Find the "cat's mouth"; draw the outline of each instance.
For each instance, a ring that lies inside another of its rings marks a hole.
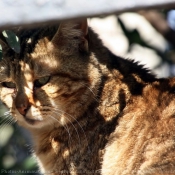
[[[40,120],[32,119],[25,117],[24,117],[27,123],[31,124],[29,125],[34,125],[40,123],[42,121]]]
[[[42,122],[43,120],[44,119],[40,116],[42,115],[35,115],[37,114],[33,115],[32,114],[30,110],[26,115],[23,115],[24,118],[26,122],[30,125],[36,125]]]
[[[36,122],[36,120],[25,118],[25,119],[29,124],[34,125]]]

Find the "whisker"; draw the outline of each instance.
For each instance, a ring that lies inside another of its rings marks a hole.
[[[68,118],[67,118],[75,130],[79,141],[79,146],[80,144],[80,138],[78,132],[76,128]],[[55,118],[59,123],[60,123],[59,120],[58,120]],[[53,112],[57,114],[54,110]],[[67,129],[68,127],[65,123],[65,126],[67,126]],[[68,133],[70,134],[70,132]],[[63,125],[62,124],[62,126],[63,126]],[[72,135],[70,135],[70,136],[71,136]]]
[[[71,144],[71,134],[70,134],[68,126],[66,125],[64,125],[66,126],[60,125],[64,127],[67,132],[69,136],[69,141],[68,139],[69,148]],[[55,120],[59,123],[61,124],[61,122],[57,119],[51,115],[49,117]]]
[[[1,120],[0,128],[1,132],[6,126],[13,124],[11,123],[15,123],[14,122],[13,118],[9,115],[7,116],[5,116],[7,117],[3,119],[3,123]]]
[[[78,125],[82,131],[85,138],[88,144],[88,140],[85,132],[83,128],[79,122],[78,122],[76,118],[66,112],[59,110],[61,109],[55,108],[54,109],[56,113],[56,111],[64,113],[73,119],[74,119],[74,120]],[[81,141],[79,136],[78,131],[76,127],[74,125],[68,118],[67,116],[66,118],[71,124],[74,128],[77,134],[79,141],[79,145],[81,145]],[[88,148],[90,152],[89,145],[88,147]]]
[[[10,114],[10,111],[7,111],[3,113],[5,114],[3,115]]]
[[[6,115],[8,114],[1,116],[1,121],[0,122],[3,123],[6,119],[10,117],[11,115],[10,114]]]
[[[12,112],[9,110],[3,113],[5,114],[1,116],[0,119],[0,128],[1,130],[8,125],[10,125],[16,122],[17,120],[16,119],[12,117]]]
[[[87,85],[84,83],[82,83],[82,85],[88,88],[93,95],[94,100],[98,102],[99,101],[96,97],[97,95],[93,92],[92,88],[89,87],[87,83]]]
[[[4,117],[1,121],[1,123],[4,123],[8,120],[12,120],[13,122],[13,119],[11,115],[9,114],[5,116]]]

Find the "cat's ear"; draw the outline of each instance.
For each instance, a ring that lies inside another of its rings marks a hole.
[[[79,51],[83,51],[88,52],[89,48],[88,47],[88,26],[87,19],[83,19],[85,20],[70,22],[65,22],[61,23],[58,30],[54,36],[51,42],[54,44],[52,45],[63,47],[71,47],[75,49],[79,48]]]

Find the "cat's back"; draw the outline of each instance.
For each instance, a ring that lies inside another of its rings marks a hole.
[[[108,143],[104,157],[102,172],[103,174],[116,175],[132,175],[130,174],[138,175],[147,174],[145,175],[165,174],[163,175],[175,174],[175,107],[175,78],[169,79],[164,79],[156,81],[147,85],[143,89],[141,96],[134,95],[128,105],[120,115],[119,123],[116,129],[110,138],[110,142]]]

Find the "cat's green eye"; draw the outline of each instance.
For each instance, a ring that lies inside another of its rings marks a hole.
[[[35,79],[34,86],[38,88],[39,87],[41,87],[49,82],[50,78],[50,76],[44,76],[46,77],[42,77],[36,80]]]
[[[12,89],[16,88],[16,84],[12,82],[4,82],[1,84],[5,87],[10,88],[14,88]]]

